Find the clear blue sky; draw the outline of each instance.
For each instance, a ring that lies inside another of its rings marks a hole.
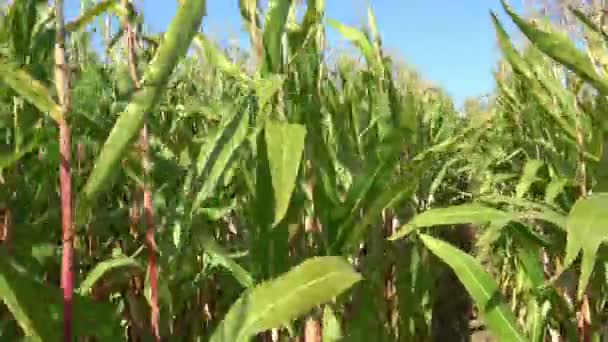
[[[498,0],[370,0],[386,47],[399,53],[425,77],[443,87],[455,100],[459,106],[466,97],[481,95],[492,92],[494,85],[492,71],[499,55],[495,41],[494,31],[489,14],[491,9],[498,13],[502,21],[510,31],[513,26],[505,16]],[[203,21],[203,30],[217,39],[226,41],[232,37],[238,39],[244,44],[248,43],[242,27],[237,0],[208,0],[208,15]],[[327,0],[327,17],[335,19],[349,25],[358,25],[366,20],[366,0]],[[143,0],[146,21],[151,31],[165,31],[176,10],[176,0]],[[331,43],[344,44],[334,32],[329,32]],[[521,0],[509,0],[516,10],[521,11]],[[77,5],[79,0],[68,0],[67,3]]]

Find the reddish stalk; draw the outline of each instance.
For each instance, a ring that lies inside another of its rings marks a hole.
[[[55,46],[55,82],[62,114],[59,124],[59,138],[61,162],[60,167],[60,187],[63,249],[61,271],[61,286],[63,290],[64,304],[64,342],[72,341],[73,319],[73,304],[72,306],[74,282],[73,266],[74,250],[73,244],[72,199],[71,164],[71,138],[70,129],[67,121],[70,109],[69,72],[65,55],[65,35],[63,10],[64,4],[63,0],[55,0],[55,11],[57,31]]]
[[[149,148],[149,137],[147,121],[147,114],[144,114],[144,124],[140,134],[140,146],[144,179],[142,186],[143,196],[143,205],[146,230],[145,237],[145,243],[148,250],[148,262],[150,282],[151,321],[152,331],[156,341],[160,341],[160,330],[159,325],[160,311],[158,301],[158,272],[157,249],[155,241],[155,235],[154,212],[152,198],[152,192],[148,183],[150,171]],[[137,69],[135,49],[136,40],[136,36],[134,31],[128,20],[124,20],[124,26],[126,35],[128,60],[130,75],[136,89],[141,89],[141,85]],[[124,7],[128,6],[128,0],[123,0]]]

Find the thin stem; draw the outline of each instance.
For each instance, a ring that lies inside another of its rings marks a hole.
[[[70,109],[69,72],[65,55],[65,34],[63,8],[64,4],[63,0],[56,0],[55,5],[56,26],[55,57],[55,82],[62,114],[59,124],[59,138],[61,162],[60,167],[60,188],[62,223],[62,235],[63,247],[61,277],[61,286],[63,290],[64,304],[64,342],[72,341],[73,308],[72,303],[74,283],[73,264],[74,251],[73,246],[72,189],[71,170],[71,137],[69,125],[67,120]]]
[[[578,162],[577,169],[580,194],[581,198],[586,198],[588,194],[587,187],[587,179],[586,166],[584,156],[585,149],[584,140],[584,135],[581,120],[582,111],[577,108],[577,102],[576,99],[574,105],[577,110],[575,111],[576,137],[578,152]],[[587,294],[585,294],[579,308],[578,317],[578,322],[580,338],[581,341],[586,342],[591,341],[591,325],[589,301]]]
[[[145,241],[148,252],[148,262],[150,282],[151,298],[151,318],[152,332],[155,337],[156,341],[160,341],[159,317],[160,313],[158,301],[158,274],[157,247],[155,241],[155,234],[154,211],[152,200],[152,192],[149,183],[150,166],[149,153],[149,137],[147,121],[147,114],[144,112],[144,124],[140,134],[140,145],[143,171],[144,175],[143,188],[143,201],[145,224],[146,228]],[[130,76],[134,83],[136,89],[141,89],[141,84],[137,69],[135,49],[136,43],[136,35],[130,23],[126,19],[123,24],[125,29],[127,44],[128,61]],[[124,7],[128,6],[128,0],[123,0]]]

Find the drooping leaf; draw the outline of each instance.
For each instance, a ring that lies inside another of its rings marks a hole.
[[[120,16],[127,16],[127,10],[121,6],[119,0],[106,0],[98,3],[94,6],[88,10],[76,19],[66,24],[65,29],[69,32],[74,32],[82,30],[96,18],[106,12],[110,11]]]
[[[569,213],[567,221],[567,238],[566,255],[564,261],[564,268],[570,267],[582,250],[581,271],[578,288],[578,297],[581,298],[584,294],[596,261],[596,256],[601,244],[608,240],[608,205],[608,193],[594,193],[588,197],[577,200]]]
[[[244,292],[242,296],[234,303],[211,337],[210,342],[242,342],[249,341],[252,336],[263,331],[280,327],[317,306],[331,300],[345,291],[362,278],[343,257],[312,257],[278,278],[261,284]]]
[[[89,295],[95,286],[100,280],[109,281],[109,278],[113,276],[118,276],[123,277],[123,280],[129,280],[133,272],[143,272],[144,268],[134,259],[123,255],[106,260],[99,263],[91,270],[85,279],[81,284],[77,292],[83,295]]]
[[[198,236],[201,244],[206,253],[212,256],[216,262],[226,268],[239,282],[243,287],[248,288],[253,287],[255,282],[251,274],[247,271],[231,258],[222,246],[218,244],[216,240],[211,235],[206,232],[198,232],[197,236]]]
[[[209,64],[214,67],[230,76],[234,77],[242,81],[247,82],[251,81],[249,77],[245,73],[241,72],[240,68],[229,60],[208,38],[201,33],[197,33],[194,38],[194,43],[201,49]]]
[[[269,167],[272,180],[272,184],[274,200],[274,215],[272,224],[273,226],[280,222],[286,214],[295,185],[301,161],[304,146],[306,131],[305,126],[297,124],[291,124],[271,121],[267,121],[264,129]]]
[[[480,204],[474,203],[470,204],[456,205],[444,208],[430,209],[415,216],[415,217],[389,238],[389,240],[396,240],[404,237],[419,228],[423,228],[442,225],[471,224],[485,224],[490,222],[514,218],[511,214],[497,209]]]
[[[45,113],[52,117],[55,121],[59,121],[61,117],[61,110],[58,104],[53,100],[49,91],[40,81],[33,78],[28,72],[1,56],[0,57],[0,79],[26,100],[35,106],[40,112]]]
[[[373,46],[364,33],[357,29],[343,24],[333,19],[328,19],[327,23],[358,48],[366,59],[366,60],[372,68],[379,68],[378,61],[375,55]]]
[[[497,283],[472,256],[460,250],[445,242],[420,233],[420,237],[426,247],[444,262],[450,266],[475,302],[483,319],[494,336],[501,341],[527,341],[520,328],[514,315],[510,310],[500,291]]]
[[[185,55],[194,35],[198,31],[202,18],[206,11],[206,0],[185,0],[179,8],[154,58],[146,70],[143,77],[142,88],[136,92],[124,112],[120,116],[111,131],[82,190],[78,203],[77,221],[83,217],[83,211],[87,209],[106,185],[112,174],[129,145],[140,130],[143,124],[144,113],[150,111],[158,101],[178,60]]]

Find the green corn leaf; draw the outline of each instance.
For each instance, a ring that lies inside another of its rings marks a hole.
[[[271,177],[274,201],[274,212],[272,224],[274,226],[280,222],[286,214],[295,185],[304,149],[306,130],[305,126],[297,124],[293,124],[271,121],[267,121],[264,130],[269,168]]]
[[[534,160],[528,160],[524,166],[523,172],[519,182],[516,187],[516,197],[522,198],[528,191],[531,185],[538,179],[537,174],[541,167],[545,164],[540,160],[532,159]]]
[[[0,56],[0,79],[21,96],[36,107],[40,112],[49,114],[57,123],[61,118],[61,110],[59,105],[53,100],[49,91],[41,82],[35,79],[27,72],[15,64]]]
[[[193,212],[199,210],[201,204],[213,194],[222,178],[229,166],[235,162],[234,158],[239,147],[246,141],[249,131],[249,113],[248,106],[239,110],[234,109],[234,114],[226,120],[212,141],[207,145],[203,146],[199,155],[197,163],[197,174],[203,183],[194,200],[192,207]],[[233,107],[228,108],[233,109]]]
[[[498,19],[495,13],[490,12],[495,29],[500,49],[509,63],[510,63],[515,71],[520,73],[528,79],[532,79],[533,77],[529,66],[512,44],[508,34]]]
[[[545,284],[545,279],[543,265],[540,259],[540,248],[529,240],[521,236],[516,236],[518,244],[517,257],[518,265],[526,280],[526,290],[531,291],[540,288]],[[529,311],[528,318],[526,321],[526,329],[532,342],[539,342],[544,341],[545,331],[545,320],[546,314],[543,307],[543,298],[531,298],[528,303],[527,307]]]
[[[209,234],[201,231],[196,233],[204,250],[220,265],[221,265],[227,269],[244,288],[249,288],[254,286],[255,282],[251,274],[247,271],[231,258],[222,246]]]
[[[94,7],[87,10],[86,12],[76,19],[66,24],[65,29],[69,32],[74,32],[79,31],[83,29],[89,24],[95,20],[95,18],[105,13],[106,12],[110,11],[121,17],[128,15],[127,9],[121,6],[119,0],[108,0],[97,3]]]
[[[4,169],[8,168],[19,160],[27,154],[33,151],[41,145],[40,139],[34,139],[29,142],[24,146],[23,146],[17,151],[10,152],[8,153],[4,153],[0,154],[0,173]]]
[[[566,186],[570,182],[565,178],[560,178],[553,180],[549,183],[545,189],[545,196],[544,198],[545,202],[551,205],[555,204],[555,201],[559,195],[563,192]]]
[[[368,19],[368,23],[371,33],[372,38],[377,42],[380,40],[380,36],[377,24],[377,21],[373,12],[373,10],[370,4],[368,4],[367,13]]]
[[[261,284],[244,292],[242,296],[234,303],[211,337],[210,342],[242,342],[249,341],[251,337],[260,332],[283,326],[321,304],[328,302],[348,289],[362,278],[343,257],[330,256],[310,258],[278,278]]]
[[[143,272],[144,268],[135,259],[125,256],[119,256],[98,263],[89,273],[78,289],[78,293],[82,295],[89,295],[93,289],[94,286],[101,280],[107,281],[111,278],[121,277],[123,281],[128,281],[130,276],[135,272]]]
[[[511,214],[491,207],[476,203],[468,204],[456,205],[444,208],[431,209],[417,215],[409,222],[389,238],[389,240],[395,240],[400,239],[420,228],[444,225],[469,224],[484,224],[505,219],[514,218]]]
[[[568,216],[567,223],[567,238],[566,255],[564,261],[564,269],[571,266],[582,249],[581,275],[579,279],[578,292],[579,300],[585,292],[595,264],[596,255],[602,243],[608,240],[608,205],[608,193],[595,193],[586,198],[579,199],[572,208]]]
[[[277,74],[271,76],[255,80],[253,84],[258,100],[259,107],[263,109],[265,105],[269,103],[272,98],[281,88],[284,84],[284,76]]]
[[[533,21],[526,21],[515,13],[505,0],[501,0],[503,7],[512,20],[527,37],[536,46],[543,52],[558,62],[562,64],[590,83],[599,91],[604,95],[608,94],[608,80],[598,74],[592,62],[587,55],[578,49],[567,35],[552,28],[547,25],[541,25],[537,22]]]
[[[416,181],[408,180],[405,182],[400,182],[396,184],[391,184],[388,190],[383,192],[375,198],[364,212],[363,217],[351,216],[348,222],[356,222],[351,228],[342,224],[337,243],[337,250],[341,250],[344,252],[351,251],[359,245],[364,238],[367,230],[381,214],[384,209],[394,207],[413,194],[418,184]],[[411,177],[419,180],[419,174],[418,177]],[[344,246],[342,244],[344,240]],[[351,229],[346,229],[348,227]]]
[[[525,212],[521,213],[518,218],[522,220],[532,219],[537,220],[548,222],[553,224],[562,231],[566,231],[567,217],[560,213],[552,210],[548,208],[538,208]]]
[[[460,156],[451,159],[445,163],[444,164],[433,180],[430,187],[429,186],[428,197],[429,197],[433,196],[438,188],[444,183],[444,179],[446,175],[448,170],[452,167],[452,165],[460,161],[461,157]]]
[[[598,164],[597,168],[596,177],[596,183],[593,187],[593,191],[598,192],[604,192],[608,191],[608,140],[602,144],[602,150],[601,157]]]
[[[134,94],[124,113],[121,114],[111,131],[104,145],[92,171],[88,178],[80,196],[77,220],[83,219],[82,211],[87,209],[106,185],[128,147],[142,127],[144,114],[152,109],[158,101],[178,60],[184,56],[192,40],[200,25],[206,10],[206,1],[198,0],[186,0],[179,8],[154,58],[144,73],[142,88]]]
[[[0,301],[5,304],[23,331],[29,341],[58,341],[62,339],[63,309],[63,298],[61,289],[43,285],[20,271],[19,267],[15,267],[6,256],[1,256],[0,261]],[[112,305],[104,303],[96,303],[85,297],[74,295],[74,327],[76,336],[95,336],[103,340],[120,340],[120,323]],[[96,329],[89,329],[94,325]]]
[[[341,215],[347,215],[354,219],[358,213],[374,194],[372,190],[375,184],[385,177],[389,175],[394,164],[390,164],[389,160],[384,160],[370,170],[363,172],[355,178],[347,194],[339,211],[334,214],[337,219]],[[344,224],[348,224],[348,222],[344,222]]]
[[[278,73],[282,64],[282,39],[290,9],[293,4],[293,0],[269,0],[264,28],[263,39],[265,58],[264,57],[263,72],[266,73]]]
[[[527,341],[517,324],[516,318],[510,310],[500,291],[497,283],[471,255],[467,254],[447,243],[424,234],[420,234],[421,239],[427,248],[444,262],[450,266],[469,293],[475,302],[480,311],[481,316],[495,337],[501,341]]]
[[[508,35],[494,13],[492,11],[491,14],[496,31],[499,45],[502,52],[506,59],[515,71],[523,76],[525,80],[535,90],[530,92],[539,102],[551,116],[564,130],[571,138],[575,138],[574,128],[562,117],[561,109],[556,110],[553,102],[546,90],[539,85],[539,80],[543,80],[542,84],[546,87],[552,88],[558,97],[563,94],[563,89],[552,85],[550,82],[539,76],[539,73],[534,73],[531,66],[519,53],[512,44]]]
[[[330,26],[337,30],[342,36],[348,40],[358,48],[361,52],[370,66],[375,69],[379,67],[378,62],[375,57],[374,48],[372,44],[364,33],[357,29],[343,24],[333,19],[328,19],[327,22]]]
[[[246,83],[252,82],[250,79],[245,73],[241,72],[240,68],[229,60],[218,48],[201,33],[198,33],[194,38],[194,42],[205,56],[210,65],[219,70]]]
[[[301,49],[306,45],[305,43],[315,39],[321,39],[322,33],[321,34],[322,27],[321,23],[325,10],[325,0],[308,0],[306,4],[307,9],[304,15],[301,26],[295,22],[295,17],[293,14],[290,16],[291,20],[288,24],[289,34],[289,43],[291,51],[302,51]],[[296,6],[292,6],[292,10],[297,10],[297,1]],[[289,57],[293,59],[293,55]]]

